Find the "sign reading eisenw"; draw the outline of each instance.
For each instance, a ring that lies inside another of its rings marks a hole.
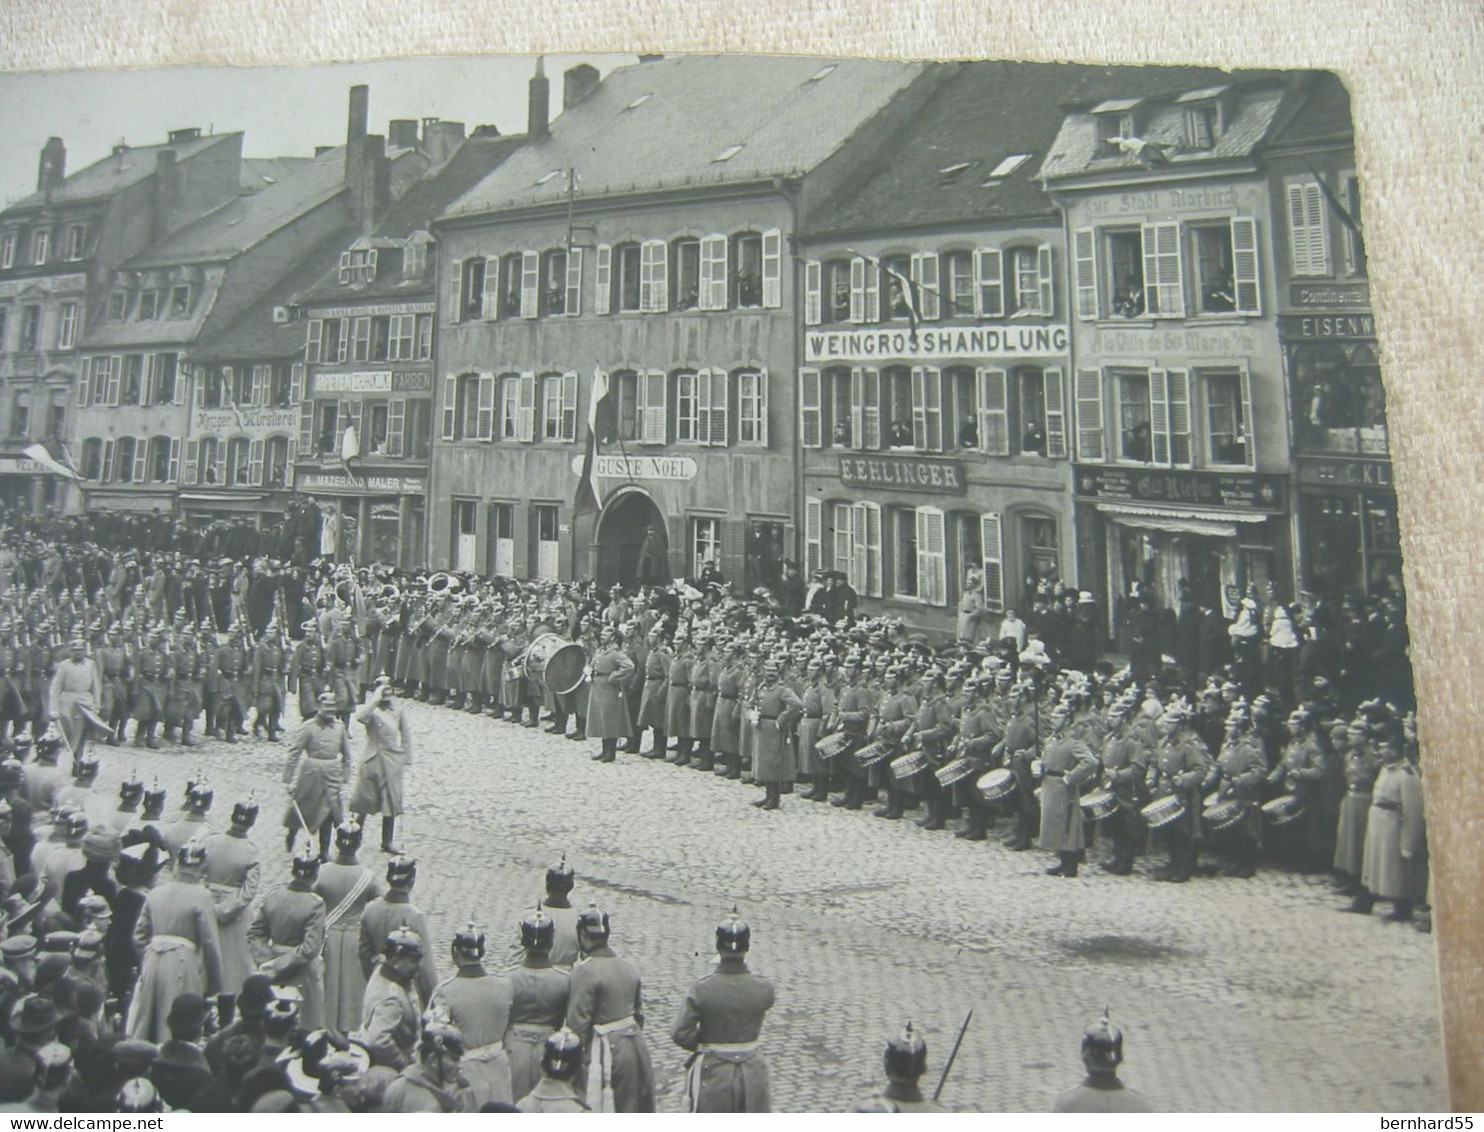
[[[1116,501],[1282,512],[1284,504],[1284,482],[1281,476],[1246,473],[1221,473],[1113,468],[1100,469],[1083,467],[1076,471],[1076,491],[1079,496]]]
[[[966,486],[962,463],[951,459],[870,455],[870,456],[840,456],[840,479],[846,486],[939,493],[965,494]]]

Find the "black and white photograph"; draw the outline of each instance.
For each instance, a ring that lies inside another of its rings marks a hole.
[[[0,73],[0,505],[0,1113],[1441,1112],[1449,1108],[1430,853],[1433,770],[1417,691],[1399,501],[1350,85],[1331,69],[671,53],[469,56],[315,66]]]

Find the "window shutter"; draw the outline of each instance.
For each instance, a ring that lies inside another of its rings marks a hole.
[[[1231,219],[1231,237],[1233,252],[1233,273],[1235,289],[1236,312],[1242,315],[1257,316],[1261,314],[1260,289],[1258,274],[1258,251],[1256,239],[1256,221],[1249,217]]]
[[[702,238],[700,244],[700,310],[726,310],[728,305],[727,283],[728,238],[724,235],[714,234]]]
[[[756,443],[766,448],[769,442],[769,373],[764,367],[756,370],[757,397]]]
[[[852,257],[850,268],[850,322],[860,323],[865,321],[866,301],[865,297],[866,285],[866,262],[862,257]]]
[[[578,376],[575,370],[562,374],[561,385],[561,401],[562,405],[560,431],[560,438],[567,443],[575,443],[577,427]]]
[[[925,367],[913,367],[910,374],[910,379],[913,425],[913,444],[920,452],[928,448],[928,431],[926,395],[927,372]]]
[[[1244,365],[1240,372],[1240,383],[1247,466],[1253,468],[1257,466],[1255,446],[1256,433],[1252,416],[1252,398],[1250,374]]]
[[[520,317],[524,319],[536,319],[539,314],[539,292],[540,258],[538,253],[524,250],[521,254],[521,302]]]
[[[805,265],[805,324],[810,326],[819,325],[822,321],[822,262],[815,260],[808,260]]]
[[[980,525],[983,590],[986,607],[989,611],[1001,612],[1005,607],[1002,534],[1001,520],[999,513],[983,513],[980,517]]]
[[[1151,444],[1152,463],[1166,467],[1170,466],[1170,426],[1168,402],[1168,384],[1166,372],[1158,369],[1149,371],[1149,389]]]
[[[351,280],[351,253],[347,251],[340,252],[338,270],[338,280],[341,285],[348,284]]]
[[[166,478],[168,482],[179,482],[181,451],[182,443],[179,437],[170,438],[170,445]]]
[[[216,486],[226,486],[226,478],[227,444],[219,440],[215,447],[214,466]]]
[[[807,577],[817,571],[823,569],[822,500],[814,497],[805,497],[805,508],[804,539],[805,544],[804,561],[804,570]]]
[[[323,323],[322,319],[311,319],[308,323],[305,351],[306,362],[313,364],[321,361],[321,342]]]
[[[306,400],[300,404],[299,429],[299,446],[301,451],[308,455],[314,453],[314,420],[315,402],[311,400]]]
[[[479,440],[491,441],[494,437],[495,376],[490,372],[481,372],[478,376],[476,435]]]
[[[573,247],[568,250],[565,284],[565,314],[569,316],[577,316],[581,314],[581,285],[584,248]]]
[[[339,332],[337,342],[336,363],[343,363],[347,361],[351,339],[349,320],[337,320]]]
[[[293,489],[295,480],[295,463],[297,459],[298,446],[296,440],[290,436],[287,441],[286,461],[284,471],[284,480],[283,487],[287,489]]]
[[[346,429],[355,427],[356,423],[352,415],[355,408],[359,403],[353,402],[347,398],[342,398],[338,401],[337,408],[335,442],[335,450],[327,455],[337,458],[342,454]],[[359,429],[356,436],[359,440]]]
[[[850,585],[862,596],[870,596],[868,525],[867,511],[871,505],[865,503],[853,504],[851,525],[852,545],[852,558],[850,576]]]
[[[881,418],[881,376],[878,370],[868,368],[863,371],[863,430],[857,446],[872,449],[880,449],[882,441]]]
[[[271,374],[270,367],[263,365],[255,365],[252,370],[252,406],[262,407],[268,405],[271,385]]]
[[[1000,249],[988,248],[978,248],[974,254],[976,314],[983,317],[1004,317],[1003,257]]]
[[[114,478],[114,465],[116,453],[116,444],[114,439],[105,439],[99,478],[99,482],[111,482]]]
[[[918,597],[928,605],[946,605],[946,555],[944,514],[939,508],[920,507],[915,510]]]
[[[180,364],[180,354],[173,354],[161,355],[162,365],[166,357],[173,358],[173,365],[174,383],[172,393],[172,403],[176,405],[184,405],[187,401],[187,377],[186,368]]]
[[[642,391],[641,410],[640,443],[648,445],[662,445],[666,442],[667,430],[667,377],[663,371],[646,371],[638,375],[638,383]]]
[[[875,598],[883,595],[883,567],[881,513],[880,506],[874,503],[862,504],[864,508],[865,523],[866,565],[867,593]]]
[[[777,309],[782,307],[782,242],[781,231],[777,228],[765,230],[762,234],[762,307],[770,309]]]
[[[1170,437],[1170,461],[1172,465],[1187,466],[1191,465],[1191,424],[1188,370],[1166,370],[1169,413]]]
[[[854,571],[853,509],[850,504],[836,503],[833,508],[834,524],[833,550],[834,556],[834,569],[846,575],[851,584],[855,586]]]
[[[851,446],[857,449],[864,448],[865,394],[865,370],[861,367],[853,367],[851,371],[850,398],[851,426]]]
[[[1008,375],[1004,369],[989,367],[982,367],[976,370],[979,384],[979,428],[981,449],[987,454],[1004,456],[1009,454],[1008,392]]]
[[[800,431],[802,448],[822,448],[821,374],[817,369],[801,368],[799,372],[800,404]]]
[[[136,436],[134,444],[133,477],[132,483],[144,483],[148,472],[148,464],[149,444],[147,438]]]
[[[387,457],[398,458],[403,456],[406,414],[406,398],[393,398],[389,401],[386,444]]]
[[[290,394],[289,398],[291,406],[298,406],[303,402],[305,394],[305,366],[301,363],[292,363],[290,373]],[[177,382],[178,388],[182,381],[178,378]]]
[[[1317,181],[1292,182],[1288,186],[1288,198],[1291,248],[1295,276],[1326,276],[1330,274],[1329,250],[1325,208],[1320,187]]]
[[[120,357],[109,358],[108,382],[107,387],[106,404],[113,406],[118,406],[120,402],[120,389],[124,359]]]
[[[91,388],[93,369],[93,359],[85,356],[81,361],[78,385],[78,407],[87,409],[91,402]]]
[[[594,314],[605,315],[610,313],[612,296],[611,279],[612,247],[608,245],[597,245],[596,252]]]
[[[729,440],[728,419],[730,386],[729,375],[725,370],[713,369],[698,375],[698,380],[707,391],[701,404],[709,405],[709,414],[702,417],[701,426],[702,430],[701,437],[702,442],[714,446],[725,446]]]
[[[1151,313],[1164,317],[1184,317],[1185,310],[1180,251],[1180,224],[1172,222],[1143,225],[1142,232],[1145,289],[1150,299],[1149,308]]]
[[[249,484],[261,487],[263,480],[265,442],[261,439],[250,440],[249,449],[249,457],[248,480]]]
[[[916,284],[918,313],[923,320],[938,320],[941,312],[941,299],[939,287],[939,259],[937,253],[914,253],[911,262],[911,280]]]
[[[481,318],[487,320],[498,319],[502,313],[499,308],[499,256],[485,257],[484,266],[483,292],[481,298]]]
[[[159,403],[158,396],[159,392],[158,385],[160,370],[160,358],[158,354],[151,353],[144,356],[144,372],[142,378],[140,405],[149,406]],[[254,373],[256,377],[256,368]]]
[[[1064,459],[1068,456],[1065,415],[1065,402],[1062,370],[1058,367],[1045,367],[1043,371],[1043,386],[1046,422],[1045,437],[1047,458]]]
[[[517,417],[517,439],[522,442],[531,443],[535,438],[536,386],[536,377],[533,371],[525,371],[520,374],[519,385],[519,397]]]
[[[1050,244],[1040,244],[1037,254],[1040,312],[1043,316],[1050,317],[1055,314],[1055,293],[1052,249]]]
[[[668,249],[665,241],[651,240],[640,245],[640,310],[646,313],[664,313],[668,308]]]
[[[457,407],[457,378],[450,374],[445,376],[444,383],[443,415],[442,426],[442,439],[451,441],[456,439]]]
[[[200,444],[199,440],[190,440],[185,443],[184,462],[178,482],[190,485],[197,483],[199,476],[199,456]]]
[[[1079,460],[1089,462],[1105,462],[1105,436],[1103,420],[1103,386],[1101,369],[1078,369],[1075,375],[1075,393],[1077,424],[1077,456]]]
[[[1075,284],[1078,317],[1085,320],[1096,319],[1098,312],[1098,295],[1094,230],[1090,228],[1075,229],[1073,237]]]
[[[872,324],[881,322],[881,271],[879,263],[865,261],[864,266],[865,294],[865,321]]]
[[[448,321],[456,323],[462,321],[462,279],[463,261],[453,260],[450,266],[450,271],[448,305],[449,316]]]

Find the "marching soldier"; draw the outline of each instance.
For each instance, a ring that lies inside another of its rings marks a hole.
[[[529,1091],[518,1098],[517,1107],[522,1113],[578,1113],[590,1111],[585,1101],[578,1095],[577,1083],[582,1067],[583,1046],[581,1040],[569,1030],[564,1028],[551,1034],[540,1046],[540,1076]]]
[[[359,640],[352,635],[353,622],[339,623],[330,638],[327,648],[330,687],[334,695],[335,713],[343,725],[348,725],[358,697],[358,686]]]
[[[104,633],[104,645],[97,650],[96,661],[100,676],[100,715],[112,730],[105,740],[112,746],[123,742],[129,707],[128,684],[128,655],[122,644],[120,631],[117,624],[109,624]],[[0,655],[6,651],[0,648]]]
[[[595,1111],[632,1112],[655,1112],[653,1069],[643,1033],[642,983],[634,965],[616,954],[610,945],[610,925],[608,915],[593,905],[580,915],[577,928],[584,960],[573,969],[566,1024],[584,1043],[588,1102]]]
[[[324,974],[322,960],[325,938],[325,903],[314,890],[321,861],[308,843],[291,860],[291,878],[287,886],[270,891],[258,907],[248,931],[248,938],[258,969],[271,977],[275,986],[295,987],[302,997],[301,1017],[304,1028],[313,1031],[324,1026]]]
[[[950,1111],[935,1101],[924,1097],[919,1082],[926,1069],[927,1050],[925,1042],[909,1022],[901,1036],[888,1040],[883,1059],[887,1084],[885,1088],[865,1100],[856,1111],[882,1111],[902,1113],[944,1113]]]
[[[214,801],[214,790],[204,781],[187,783],[184,812],[179,818],[162,826],[160,832],[162,846],[173,860],[185,845],[202,841],[212,833],[207,819]]]
[[[420,939],[419,960],[415,973],[419,1001],[426,1002],[438,984],[436,964],[429,942],[430,938],[426,916],[410,899],[416,883],[417,869],[416,861],[409,857],[401,856],[389,860],[385,874],[387,893],[367,903],[362,913],[358,949],[362,973],[369,981],[379,952],[376,941],[385,940],[394,928],[409,928]]]
[[[328,684],[328,665],[325,648],[320,638],[317,620],[311,619],[302,624],[304,636],[295,649],[289,665],[287,684],[289,693],[297,696],[301,718],[307,720],[317,713],[318,707],[318,695]]]
[[[408,927],[396,927],[385,935],[379,951],[383,960],[369,973],[359,1027],[352,1037],[367,1049],[373,1064],[399,1071],[413,1063],[417,1043],[421,1032],[422,998],[417,985],[417,978],[424,956],[423,942],[418,933]]]
[[[95,711],[102,699],[101,680],[96,665],[87,657],[87,642],[80,634],[72,638],[70,645],[70,657],[58,665],[50,686],[50,701],[52,716],[57,722],[75,759],[83,754],[89,731],[89,726],[82,710]]]
[[[321,867],[314,889],[325,903],[325,1025],[342,1032],[349,1032],[359,1023],[366,982],[359,955],[362,916],[367,905],[383,894],[375,873],[359,863],[357,857],[362,838],[362,827],[354,822],[346,822],[335,827],[335,859]]]
[[[790,686],[779,681],[780,667],[776,659],[769,657],[763,662],[763,674],[754,693],[752,712],[754,719],[754,754],[753,777],[766,790],[763,797],[752,804],[764,810],[778,810],[785,784],[791,791],[796,774],[796,765],[792,739],[803,712],[802,702]]]
[[[435,988],[430,1003],[430,1011],[446,1017],[464,1035],[465,1047],[462,1065],[476,1108],[490,1102],[510,1103],[513,1099],[510,1061],[503,1040],[508,1028],[513,998],[512,985],[506,977],[489,973],[484,966],[485,935],[471,924],[455,933],[451,948],[452,960],[458,972]]]
[[[553,941],[550,950],[551,962],[557,967],[570,970],[580,956],[577,929],[578,913],[571,903],[571,894],[575,881],[575,871],[567,865],[564,856],[559,863],[547,869],[544,880],[545,894],[541,907],[553,923]]]
[[[758,1050],[762,1022],[776,999],[772,982],[749,971],[745,958],[750,945],[750,929],[734,911],[716,930],[717,968],[692,985],[670,1035],[677,1045],[689,1052],[687,1090],[690,1112],[771,1112],[768,1064]]]
[[[190,734],[203,707],[203,677],[207,662],[191,626],[188,622],[182,630],[180,642],[169,654],[167,671],[168,687],[165,703],[163,736],[168,740],[177,735],[180,746],[195,746]]]
[[[166,660],[162,631],[157,630],[149,635],[135,656],[133,668],[134,676],[131,703],[131,716],[136,722],[135,746],[159,748],[159,741],[155,736],[156,728],[163,719],[164,703],[168,690],[166,684]]]
[[[534,1088],[545,1065],[542,1059],[544,1045],[555,1030],[564,1025],[570,990],[570,975],[567,970],[555,966],[551,955],[554,936],[554,922],[539,907],[534,914],[523,919],[520,925],[520,939],[523,955],[520,965],[507,973],[512,995],[508,1023],[503,1040],[509,1058],[512,1092],[519,1097]],[[579,1069],[581,1061],[581,1044],[575,1037]]]
[[[217,649],[213,662],[216,688],[216,725],[215,737],[234,744],[239,736],[247,733],[244,724],[248,701],[246,685],[250,660],[247,645],[247,629],[245,623],[238,623],[228,641]]]
[[[132,771],[130,777],[119,785],[119,803],[108,823],[111,828],[120,835],[134,823],[138,816],[140,804],[144,791],[144,785]]]
[[[286,639],[282,636],[282,628],[276,617],[269,621],[265,633],[253,651],[251,680],[256,714],[252,727],[254,737],[262,737],[265,730],[268,742],[277,742],[281,728],[280,722],[285,700],[285,673],[289,659]]]
[[[260,879],[260,853],[248,835],[258,816],[259,807],[253,800],[234,804],[229,831],[207,835],[203,842],[207,852],[205,884],[214,902],[222,955],[222,982],[228,993],[235,993],[256,967],[249,940],[247,911],[258,894]]]
[[[1117,1073],[1123,1059],[1123,1037],[1121,1031],[1112,1025],[1106,1010],[1101,1018],[1086,1029],[1081,1044],[1081,1056],[1088,1074],[1080,1085],[1059,1095],[1053,1107],[1055,1113],[1099,1113],[1154,1112],[1154,1108],[1144,1096],[1124,1086]]]

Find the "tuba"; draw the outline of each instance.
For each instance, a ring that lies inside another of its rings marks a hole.
[[[426,585],[429,594],[444,594],[454,592],[462,588],[462,581],[448,572],[438,572],[428,578]]]

